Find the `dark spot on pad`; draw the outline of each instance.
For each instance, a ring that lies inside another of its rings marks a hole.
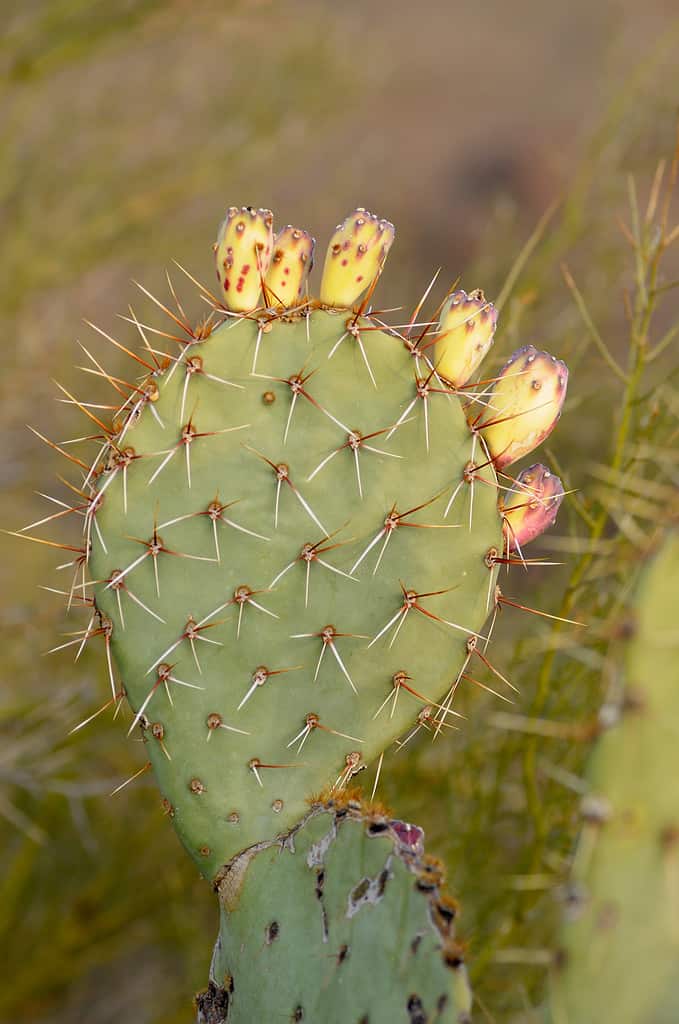
[[[417,934],[411,942],[410,947],[411,951],[413,955],[417,954],[423,937],[421,934]]]
[[[211,981],[206,990],[198,994],[195,1001],[201,1024],[223,1024],[228,1019],[231,997],[233,990],[232,979],[228,978],[231,985],[230,989],[220,987]]]
[[[464,962],[464,958],[463,951],[461,947],[453,943],[446,948],[444,954],[444,960],[447,966],[454,970],[458,969]]]
[[[360,902],[366,894],[370,885],[370,880],[365,876],[354,888],[351,893],[351,900],[354,904]]]
[[[597,930],[604,931],[612,929],[618,922],[620,914],[620,906],[614,901],[610,900],[604,902],[598,907],[594,921],[594,925]]]
[[[378,885],[377,892],[378,898],[382,898],[384,894],[387,882],[389,878],[389,872],[387,868],[384,868],[380,874],[378,880]]]
[[[443,923],[449,927],[454,921],[457,915],[457,908],[454,903],[441,901],[436,904],[436,910]]]
[[[267,945],[271,944],[279,937],[280,929],[278,922],[274,920],[265,928],[265,940]]]
[[[416,887],[419,891],[424,892],[431,892],[435,890],[437,886],[436,881],[425,877],[426,878],[421,878],[416,881]]]
[[[317,871],[315,891],[316,898],[319,900],[322,900],[323,894],[323,889],[325,877],[325,871],[321,869]]]
[[[298,1005],[293,1011],[290,1020],[293,1022],[299,1022],[303,1021],[304,1017],[304,1010],[302,1006]]]
[[[338,952],[337,958],[337,962],[338,966],[345,962],[349,955],[349,945],[343,944],[340,948]]]
[[[409,1016],[409,1020],[410,1024],[427,1024],[428,1020],[428,1016],[425,1011],[420,997],[413,993],[409,998],[406,1006]]]
[[[444,993],[439,997],[437,1001],[436,1008],[438,1013],[442,1013],[448,1005],[448,995]]]
[[[373,836],[384,833],[389,827],[388,823],[384,822],[372,822],[368,827],[367,831],[369,836]]]

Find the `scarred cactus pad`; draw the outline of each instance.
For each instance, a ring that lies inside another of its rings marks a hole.
[[[422,831],[342,793],[337,798],[316,802],[292,832],[251,855],[245,865],[239,859],[218,879],[222,925],[212,961],[210,986],[198,998],[198,1024],[245,1024],[276,1019],[324,1024],[352,1024],[367,1020],[376,1024],[434,1024],[470,1024],[472,999],[464,962],[464,949],[455,935],[458,907],[441,889],[445,877],[440,863],[424,853]]]

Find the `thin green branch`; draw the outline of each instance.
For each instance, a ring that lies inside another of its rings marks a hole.
[[[561,264],[561,270],[564,280],[572,295],[588,331],[600,354],[609,367],[623,383],[627,383],[627,375],[618,364],[602,337],[591,316],[583,296],[578,288],[572,275],[566,264]]]
[[[666,226],[669,197],[677,179],[678,160],[675,152],[664,199],[657,241],[651,246],[647,245],[652,225],[645,224],[642,232],[639,215],[636,187],[633,178],[628,179],[628,186],[633,236],[636,242],[635,251],[636,279],[635,300],[630,322],[628,370],[625,376],[625,386],[619,423],[614,439],[609,469],[613,475],[619,473],[623,467],[633,421],[638,411],[639,394],[649,356],[648,335],[658,296],[657,282],[661,260],[667,248]],[[535,839],[532,855],[533,869],[541,864],[547,827],[537,774],[537,738],[532,738],[525,746],[523,761],[523,776],[528,812],[533,823]],[[596,546],[611,519],[611,509],[599,501],[590,532],[591,546],[576,563],[562,600],[559,616],[564,619],[569,616],[595,558]],[[536,717],[543,713],[549,695],[557,649],[555,644],[543,661],[535,694],[530,709],[530,714]],[[562,623],[557,621],[552,628],[552,636],[556,639],[562,628]]]
[[[548,225],[556,211],[561,204],[561,199],[554,201],[547,209],[540,219],[519,253],[510,270],[498,296],[494,303],[497,310],[500,311],[510,295],[529,258],[541,240]]]
[[[670,328],[659,342],[651,349],[647,352],[647,362],[652,362],[665,351],[679,333],[679,321]]]

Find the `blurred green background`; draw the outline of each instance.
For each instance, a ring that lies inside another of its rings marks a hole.
[[[191,2],[187,0],[3,0],[0,48],[0,312],[5,368],[0,378],[2,525],[14,530],[52,511],[34,491],[65,495],[54,477],[65,466],[26,429],[27,422],[56,441],[85,431],[70,407],[56,402],[52,377],[91,402],[112,400],[78,370],[80,339],[116,374],[123,364],[81,321],[87,316],[129,345],[133,334],[117,316],[132,302],[143,320],[160,323],[131,278],[166,298],[165,270],[174,258],[211,285],[211,243],[228,204],[269,206],[278,221],[310,228],[322,249],[335,223],[359,204],[395,222],[398,236],[378,294],[380,304],[412,306],[439,265],[446,279],[497,297],[524,243],[552,203],[559,203],[505,298],[496,344],[496,366],[520,343],[533,342],[572,362],[571,393],[552,448],[570,486],[588,492],[591,464],[606,452],[620,400],[619,387],[592,345],[559,270],[566,260],[612,350],[625,359],[626,327],[622,296],[634,269],[616,218],[626,215],[628,172],[647,190],[658,159],[672,153],[679,85],[676,59],[679,31],[672,0],[575,0],[562,6],[531,0],[447,3],[437,0]],[[104,701],[107,687],[101,652],[43,654],[81,622],[40,586],[64,587],[53,550],[1,537],[0,757],[0,1021],[177,1024],[192,1021],[190,995],[205,983],[217,912],[212,894],[179,849],[147,776],[112,799],[110,790],[144,763],[143,751],[106,717],[70,738],[67,731]],[[425,738],[384,768],[386,791],[401,813],[424,823],[433,850],[447,856],[453,889],[461,895],[471,958],[478,958],[479,1020],[516,1020],[540,999],[554,899],[512,886],[507,879],[535,876],[521,774],[513,775],[515,748],[488,725],[493,702],[474,692],[464,708],[470,719],[463,733],[433,747]],[[528,709],[543,645],[535,623],[503,615],[494,657],[521,685]],[[589,712],[600,698],[597,651],[585,646],[567,664],[549,710],[567,720]],[[558,877],[573,839],[572,795],[567,793],[550,818],[543,871]],[[515,591],[546,609],[556,610],[568,569],[538,571]],[[554,539],[542,550],[577,549],[578,515],[565,505]],[[550,753],[557,771],[578,771],[583,751],[568,741]],[[595,612],[615,595],[603,578],[582,600]],[[176,273],[181,298],[196,318],[205,306]],[[671,380],[677,366],[669,351],[656,376]],[[672,302],[659,311],[659,336],[672,322]],[[69,542],[76,532],[60,525],[42,532]]]

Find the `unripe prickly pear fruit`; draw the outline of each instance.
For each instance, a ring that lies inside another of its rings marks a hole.
[[[539,536],[554,523],[564,496],[562,481],[544,465],[537,463],[521,471],[511,492],[501,500],[500,507],[503,516],[506,545],[508,550],[521,550],[525,545]]]
[[[303,297],[308,277],[313,265],[313,257],[315,241],[308,232],[288,225],[277,234],[274,240],[272,258],[265,279],[266,305],[272,308],[288,308],[295,307]]]
[[[492,303],[486,299],[481,288],[467,294],[464,290],[458,290],[449,296],[442,309],[435,347],[435,361],[438,374],[456,387],[461,387],[468,382],[488,351],[493,341],[497,320],[497,311]]]
[[[531,344],[516,351],[504,366],[488,398],[488,411],[479,426],[497,469],[502,469],[533,451],[552,431],[560,416],[567,390],[568,370],[564,363],[547,353],[539,351]]]
[[[380,218],[359,207],[337,227],[328,246],[320,290],[320,300],[322,305],[334,308],[346,308],[351,306],[365,290],[372,286],[381,273],[395,236],[395,228],[390,222]]]
[[[221,298],[226,308],[235,312],[249,312],[257,306],[261,292],[262,280],[268,269],[272,254],[273,240],[273,215],[269,210],[246,207],[230,207],[219,230],[215,250],[217,276],[221,286]]]

